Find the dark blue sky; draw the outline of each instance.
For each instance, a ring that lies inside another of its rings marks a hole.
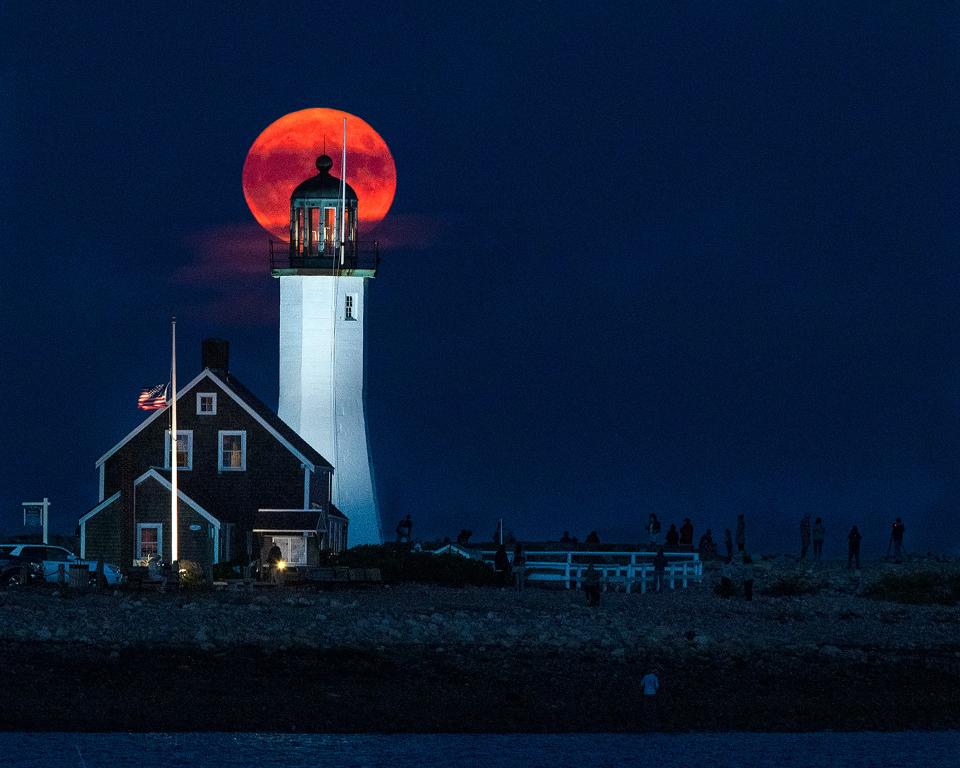
[[[0,192],[2,245],[0,379],[0,526],[15,530],[21,501],[48,495],[56,528],[69,529],[97,499],[96,459],[139,422],[136,391],[168,375],[168,317],[178,315],[182,379],[197,373],[200,338],[216,334],[232,341],[232,369],[271,405],[277,398],[277,284],[249,245],[258,234],[239,185],[246,150],[264,127],[287,112],[318,105],[345,109],[369,121],[389,143],[398,168],[398,192],[383,238],[394,232],[368,310],[370,425],[386,530],[411,511],[420,535],[454,535],[463,526],[487,537],[500,515],[523,538],[598,531],[605,540],[633,540],[649,511],[721,530],[744,511],[757,549],[792,548],[802,511],[825,516],[837,553],[852,522],[863,526],[867,551],[885,546],[890,519],[905,516],[910,546],[956,550],[960,496],[960,335],[958,241],[960,10],[931,4],[667,3],[420,4],[286,3],[124,5],[5,3],[0,11]],[[211,280],[211,258],[226,268]]]

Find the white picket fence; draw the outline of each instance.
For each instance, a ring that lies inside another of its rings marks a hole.
[[[532,550],[525,552],[526,563],[524,573],[527,582],[545,582],[562,583],[565,588],[581,589],[585,573],[591,561],[600,574],[602,587],[607,590],[622,589],[628,593],[638,588],[642,594],[653,588],[654,580],[653,551],[624,552],[608,551],[546,551]],[[667,563],[664,580],[671,589],[687,588],[691,582],[702,583],[703,565],[697,552],[682,551],[678,552],[665,552]],[[495,552],[487,550],[480,553],[481,558],[492,566]]]

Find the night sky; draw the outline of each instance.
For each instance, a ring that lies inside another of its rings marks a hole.
[[[54,528],[69,532],[97,499],[96,459],[140,422],[136,393],[168,377],[170,315],[178,316],[181,381],[198,373],[200,339],[218,335],[231,341],[231,368],[254,392],[276,407],[278,382],[278,284],[267,271],[267,234],[254,223],[241,194],[241,170],[249,145],[270,122],[295,109],[326,106],[360,115],[386,139],[397,165],[398,189],[392,212],[377,232],[385,255],[368,304],[368,419],[386,533],[409,511],[418,537],[453,535],[463,526],[488,539],[499,517],[523,539],[598,532],[604,541],[636,541],[649,512],[719,532],[744,511],[752,549],[795,549],[802,512],[825,517],[828,556],[842,553],[850,524],[861,525],[867,554],[884,550],[893,515],[906,519],[908,548],[957,550],[960,486],[960,314],[957,310],[960,176],[960,11],[928,4],[746,3],[515,3],[503,4],[249,3],[57,4],[14,1],[0,7],[0,234],[5,252],[0,280],[0,528],[20,534],[20,502],[49,495]]]

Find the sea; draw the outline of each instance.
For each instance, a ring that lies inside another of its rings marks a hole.
[[[462,766],[485,768],[623,768],[638,766],[657,768],[708,766],[715,768],[771,766],[778,768],[834,768],[859,767],[960,768],[960,731],[946,732],[841,733],[833,732],[799,733],[579,734],[552,735],[530,734],[496,735],[432,734],[370,735],[366,734],[302,735],[255,733],[129,734],[121,733],[0,733],[0,766],[18,768],[141,768],[145,766],[214,767],[281,766],[285,768],[332,766],[343,768]]]

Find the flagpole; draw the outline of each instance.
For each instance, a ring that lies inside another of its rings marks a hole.
[[[343,134],[342,153],[341,176],[341,228],[340,269],[344,264],[345,235],[346,233],[345,227],[346,221],[345,208],[346,170],[346,131],[347,119],[343,117]]]
[[[171,563],[178,561],[178,477],[177,473],[178,455],[177,424],[177,392],[176,369],[176,320],[174,316],[171,321],[171,331],[172,335],[171,348],[171,388],[172,392],[171,409],[171,431],[170,442],[171,454],[170,458],[171,476]]]

